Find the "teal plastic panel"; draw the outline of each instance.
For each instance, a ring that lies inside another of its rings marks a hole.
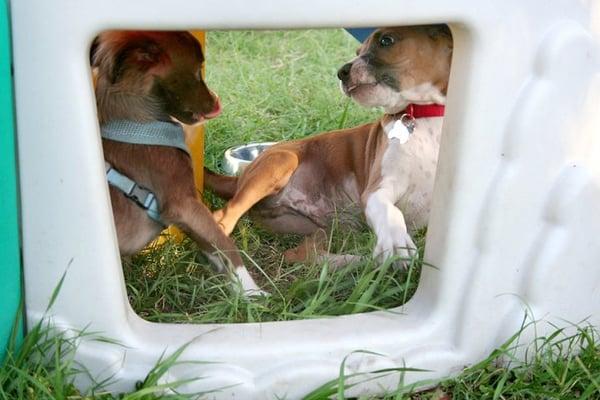
[[[18,194],[14,118],[11,63],[9,8],[7,0],[0,0],[0,165],[0,312],[0,360],[4,358],[6,349],[18,310],[21,294],[21,269],[19,245],[19,231]]]

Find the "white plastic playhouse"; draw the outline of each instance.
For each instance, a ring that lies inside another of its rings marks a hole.
[[[385,0],[272,1],[268,0],[126,0],[14,0],[10,2],[12,27],[16,120],[21,207],[22,249],[27,319],[32,323],[40,319],[60,278],[68,267],[63,287],[51,313],[54,322],[65,328],[87,329],[122,342],[123,347],[92,341],[80,343],[79,359],[98,378],[113,376],[119,381],[112,390],[127,390],[146,374],[164,350],[171,351],[191,341],[181,359],[216,361],[212,364],[187,364],[170,370],[172,379],[203,376],[183,389],[193,392],[224,387],[214,398],[258,399],[298,398],[337,376],[343,359],[358,348],[386,355],[353,354],[346,362],[347,373],[406,365],[431,371],[407,373],[405,383],[448,376],[481,359],[520,328],[526,307],[535,318],[564,326],[583,321],[596,325],[600,322],[600,48],[600,2],[593,0],[507,0],[503,1]],[[288,28],[415,25],[426,23],[448,23],[454,36],[454,53],[446,116],[425,259],[438,268],[425,268],[416,294],[398,313],[376,312],[327,319],[255,324],[183,325],[148,323],[136,315],[128,305],[107,188],[88,57],[89,44],[97,33],[106,29],[279,29]],[[397,377],[374,380],[353,388],[352,393],[381,393],[398,385]],[[553,328],[545,322],[537,323],[538,336]]]

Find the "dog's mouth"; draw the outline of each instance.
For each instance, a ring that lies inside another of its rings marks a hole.
[[[379,83],[375,81],[371,82],[367,82],[348,84],[350,85],[344,85],[344,91],[346,95],[351,96],[365,89],[366,89],[372,88],[378,85]]]
[[[211,111],[205,113],[199,112],[186,112],[182,114],[180,118],[174,117],[176,116],[171,116],[172,120],[188,125],[195,125],[200,124],[206,121],[214,118],[218,116],[222,113],[222,107],[219,98],[215,96],[215,103]]]

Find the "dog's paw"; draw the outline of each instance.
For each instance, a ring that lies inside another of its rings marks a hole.
[[[267,298],[271,296],[271,293],[268,292],[258,288],[257,289],[253,289],[245,290],[243,294],[246,298],[252,299],[261,298]]]
[[[394,267],[399,267],[407,269],[410,264],[412,259],[417,255],[417,248],[409,234],[405,231],[397,230],[393,230],[386,235],[378,235],[377,242],[373,254],[374,258],[380,263],[382,263],[392,256],[399,257],[394,263]]]
[[[242,297],[249,300],[270,297],[271,295],[270,293],[260,288],[256,285],[246,285],[240,280],[232,283],[233,287],[233,291]]]
[[[245,267],[242,266],[235,269],[235,278],[233,283],[243,296],[247,298],[256,297],[267,297],[271,294],[261,289],[260,289]]]
[[[234,226],[230,226],[226,221],[224,209],[220,209],[213,212],[213,218],[217,223],[218,225],[225,234],[225,235],[230,236],[230,235],[233,230]]]

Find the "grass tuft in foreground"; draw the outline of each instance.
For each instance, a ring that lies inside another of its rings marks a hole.
[[[598,331],[591,326],[577,327],[576,333],[566,334],[564,329],[558,329],[548,336],[537,338],[528,350],[528,362],[520,363],[514,359],[514,352],[517,348],[518,335],[516,335],[503,346],[495,351],[486,359],[467,369],[458,377],[442,384],[445,391],[452,393],[453,399],[512,399],[516,400],[537,399],[559,400],[576,399],[600,399],[600,352],[598,346]],[[510,362],[511,369],[499,366],[499,360]]]
[[[344,399],[344,392],[360,383],[387,376],[396,376],[398,380],[397,389],[381,397],[359,397],[363,400],[543,400],[600,399],[600,353],[597,342],[599,333],[592,327],[582,326],[569,333],[562,329],[557,329],[546,337],[540,337],[526,347],[528,355],[526,363],[516,361],[515,353],[524,351],[525,347],[520,342],[521,332],[518,332],[481,362],[468,368],[455,378],[441,382],[434,389],[420,393],[414,393],[414,385],[404,385],[404,374],[409,371],[416,372],[423,371],[413,366],[373,371],[367,374],[345,374],[344,362],[340,366],[340,376],[311,391],[304,400]],[[189,399],[211,398],[207,393],[179,394],[176,389],[189,381],[163,382],[169,368],[180,363],[178,359],[185,349],[185,346],[168,355],[163,355],[145,378],[137,384],[134,391],[117,395],[110,394],[104,389],[111,381],[99,382],[83,394],[73,385],[77,376],[89,377],[88,372],[75,361],[77,345],[82,339],[103,341],[115,346],[120,345],[98,336],[83,332],[67,335],[52,328],[46,323],[39,323],[29,330],[18,351],[13,341],[9,347],[7,357],[0,365],[0,399],[74,399],[122,399],[126,400]],[[357,349],[356,353],[378,354]]]
[[[406,371],[419,371],[415,368],[397,368],[363,374],[343,375],[325,384],[311,392],[307,399],[345,399],[343,392],[362,382],[366,382],[382,376],[396,375],[398,379],[398,389],[381,397],[360,397],[361,400],[543,400],[600,399],[600,352],[598,348],[598,331],[591,326],[576,327],[576,332],[568,333],[563,329],[557,329],[547,337],[541,337],[526,346],[519,343],[521,331],[514,335],[485,359],[466,369],[458,377],[441,382],[433,389],[419,393],[414,393],[414,385],[403,385],[403,379]],[[524,352],[526,347],[528,355],[526,362],[517,361],[515,352]],[[431,386],[432,382],[422,381],[417,384]],[[524,329],[531,329],[530,324]]]
[[[166,381],[167,373],[171,367],[182,363],[178,359],[187,346],[182,347],[169,354],[163,354],[142,381],[138,382],[134,391],[117,395],[113,395],[105,389],[113,381],[95,382],[84,394],[75,387],[76,378],[82,378],[94,382],[87,370],[76,362],[75,358],[78,344],[83,340],[94,340],[103,342],[108,346],[119,346],[119,344],[95,334],[84,332],[64,332],[52,327],[49,321],[42,321],[31,328],[25,336],[21,344],[17,347],[14,338],[9,345],[6,357],[0,365],[0,399],[63,400],[94,399],[110,400],[114,399],[133,400],[176,399],[189,399],[201,397],[207,393],[188,394],[184,395],[177,393],[177,388],[194,380]]]

